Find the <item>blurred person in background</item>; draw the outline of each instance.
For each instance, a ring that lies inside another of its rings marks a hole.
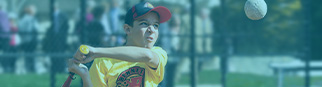
[[[104,13],[105,11],[105,7],[101,5],[94,7],[93,12],[92,10],[93,17],[94,15],[94,20],[88,24],[88,27],[87,25],[85,30],[84,30],[86,39],[85,44],[87,44],[93,46],[102,46],[105,40],[104,39],[105,35],[105,31],[104,26],[102,22]]]
[[[7,51],[5,50],[9,48],[7,48],[9,44],[7,43],[9,43],[10,31],[10,27],[9,18],[6,12],[5,13],[3,8],[4,8],[0,3],[0,43],[1,41],[0,46],[0,50],[5,51]]]
[[[19,47],[21,42],[21,38],[19,34],[18,33],[18,29],[16,21],[16,17],[14,16],[10,16],[10,32],[11,30],[10,39],[10,45],[9,49],[10,47],[9,52],[12,53],[16,53],[18,51],[18,47]],[[12,56],[14,57],[9,58],[7,62],[5,63],[8,63],[8,69],[9,67],[8,71],[11,73],[13,73],[15,70],[15,66],[16,68],[15,64],[17,59],[17,57]]]
[[[105,34],[104,37],[104,44],[102,45],[106,46],[110,46],[111,45],[110,41],[111,42],[110,40],[112,32],[110,24],[111,23],[109,19],[110,19],[109,16],[109,14],[110,6],[108,2],[103,2],[103,5],[105,9],[101,19],[101,24],[103,25]]]
[[[4,8],[2,4],[0,4],[0,43],[1,41],[0,46],[0,51],[2,51],[6,52],[9,48],[8,49],[10,34],[10,27],[9,18],[6,12],[4,12],[4,11],[3,7]],[[0,64],[1,62],[2,66],[7,66],[3,63],[7,62],[6,59],[8,58],[0,58]],[[6,69],[6,67],[4,67],[5,69]],[[5,70],[3,70],[5,71],[7,70]]]
[[[207,8],[204,7],[200,9],[199,15],[196,19],[196,26],[195,33],[197,37],[196,38],[196,53],[199,54],[205,55],[207,56],[197,58],[199,59],[198,67],[199,71],[201,70],[203,62],[210,58],[211,57],[206,55],[208,54],[211,54],[212,50],[212,39],[213,29],[212,22],[209,16],[210,12],[211,11]]]
[[[9,15],[10,25],[10,36],[9,43],[6,44],[9,44],[6,50],[6,53],[13,53],[17,52],[18,47],[20,43],[20,38],[18,32],[18,30],[15,20],[16,17],[15,17],[11,15]],[[3,59],[1,59],[1,63],[4,69],[4,72],[13,73],[15,69],[15,63],[17,58],[13,56],[8,56],[10,57],[7,57]]]
[[[179,44],[180,44],[179,46],[179,50],[180,54],[191,54],[191,49],[190,45],[192,44],[189,36],[192,34],[190,34],[191,29],[190,16],[191,18],[190,13],[191,13],[190,10],[190,5],[186,4],[183,7],[182,12],[180,13],[183,13],[179,16],[181,20],[181,29],[179,31],[179,35],[183,35],[184,36],[180,38]],[[189,65],[190,64],[190,60],[189,55],[184,55],[182,56],[181,57],[181,62],[182,63],[178,64],[178,68],[177,68],[179,72],[177,73],[183,73],[188,74],[190,72],[188,68],[190,67],[186,65]],[[178,76],[180,76],[179,74]]]
[[[91,22],[94,20],[94,15],[93,17],[92,11],[96,4],[95,1],[91,0],[87,0],[86,13],[85,24],[82,23],[80,15],[81,14],[80,9],[77,10],[75,15],[77,20],[77,22],[75,26],[75,31],[79,38],[80,43],[85,43],[85,39],[82,39],[86,37],[83,35],[87,32],[84,32],[85,28],[85,26],[86,26]]]
[[[171,37],[169,39],[169,43],[166,43],[169,45],[170,43],[170,51],[167,51],[168,53],[173,55],[178,54],[179,50],[179,35],[179,31],[181,27],[181,21],[179,17],[178,10],[177,8],[176,11],[173,12],[171,20],[169,22],[169,28],[170,32],[169,33]],[[168,61],[168,63],[166,67],[166,76],[165,81],[166,81],[164,86],[167,87],[174,87],[176,82],[177,82],[178,78],[179,72],[177,68],[180,62],[178,61],[181,61],[181,57],[175,56],[168,56],[171,57]]]
[[[190,35],[190,30],[191,32],[190,28],[191,24],[190,23],[190,7],[191,6],[188,5],[184,6],[183,11],[181,16],[180,14],[180,18],[182,21],[181,25],[182,27],[180,28],[183,28],[179,30],[179,34],[182,35],[188,35],[186,36]],[[184,54],[189,54],[190,52],[190,46],[191,42],[189,37],[185,37],[180,39],[180,43],[181,45],[179,46],[180,52],[182,52]]]
[[[122,32],[123,32],[122,29],[118,28],[122,26],[119,24],[123,24],[121,23],[120,22],[120,11],[121,9],[119,5],[118,0],[111,0],[111,6],[109,14],[109,17],[111,21],[111,29],[113,34],[114,34],[111,38],[111,44],[112,42],[111,46],[119,46],[123,45],[124,41],[124,39],[122,35],[118,35]]]
[[[68,30],[69,28],[68,19],[65,15],[59,8],[59,5],[56,1],[54,4],[54,14],[52,15],[53,17],[53,22],[49,29],[46,33],[43,43],[43,47],[44,51],[50,54],[57,53],[64,53],[68,47],[66,40],[67,38]],[[51,64],[55,64],[55,66],[52,65],[51,68],[51,72],[55,73],[58,72],[63,72],[65,69],[66,65],[65,60],[64,58],[56,57],[51,57]]]
[[[29,5],[25,6],[21,19],[20,18],[18,26],[19,28],[19,32],[21,36],[21,45],[20,49],[24,51],[24,52],[29,54],[34,52],[36,50],[37,42],[38,44],[37,37],[37,30],[39,29],[39,25],[37,20],[35,16],[36,14],[36,7],[33,5]],[[33,57],[31,57],[27,56],[25,60],[26,67],[29,72],[34,72],[35,70],[35,61]]]
[[[68,19],[62,11],[60,10],[58,2],[54,2],[54,10],[52,16],[51,14],[52,20],[51,25],[47,31],[44,39],[42,45],[43,43],[43,50],[48,54],[52,54],[50,55],[57,54],[61,54],[65,52],[68,47],[67,42],[67,37],[69,26],[68,21],[69,21]],[[65,60],[64,57],[56,56],[50,56],[50,78],[52,78],[50,84],[55,84],[56,78],[56,73],[58,72],[60,73],[65,72],[66,66]]]
[[[87,24],[93,21],[94,20],[94,16],[92,12],[92,11],[96,5],[96,4],[94,0],[88,0],[87,2],[86,15],[86,24]]]

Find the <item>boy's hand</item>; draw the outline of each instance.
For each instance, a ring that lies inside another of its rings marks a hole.
[[[94,58],[94,54],[93,50],[94,52],[94,47],[93,47],[86,45],[81,45],[79,49],[78,49],[74,55],[74,58],[78,60],[80,63],[87,63],[93,60],[94,60],[95,56]]]
[[[80,62],[73,58],[71,59],[69,59],[68,62],[68,68],[69,72],[72,72],[81,76],[82,77],[88,75],[88,68],[84,65],[80,63]]]

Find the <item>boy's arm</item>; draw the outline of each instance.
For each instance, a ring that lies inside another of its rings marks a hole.
[[[83,83],[83,87],[93,87],[90,77],[90,75],[88,74],[84,75],[81,76]]]
[[[143,62],[150,66],[152,68],[157,68],[159,61],[159,56],[154,52],[150,49],[146,48],[131,46],[121,46],[121,47],[103,48],[94,48],[93,51],[95,58],[100,57],[106,57],[121,60],[132,62]]]

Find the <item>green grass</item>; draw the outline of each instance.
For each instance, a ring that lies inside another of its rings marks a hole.
[[[32,74],[20,75],[10,74],[6,73],[8,74],[0,74],[0,87],[50,87],[50,79],[49,74],[41,74],[43,75]],[[228,73],[227,76],[227,87],[276,87],[277,85],[277,77],[275,76],[263,76],[250,74],[234,73]],[[218,71],[202,71],[199,73],[198,84],[220,84],[220,72]],[[284,87],[304,87],[304,77],[288,76],[286,76],[284,80]],[[57,74],[56,79],[56,87],[58,87],[62,86],[68,75],[69,74],[63,73],[59,74]],[[190,79],[189,74],[183,74],[177,83],[176,82],[177,85],[190,84]],[[318,85],[318,87],[322,85],[322,77],[312,77],[311,80],[311,84],[314,85]],[[80,77],[76,76],[76,80],[73,80],[71,87],[80,87]]]
[[[0,74],[0,87],[50,87],[50,75],[48,74],[36,75],[38,74],[27,74],[23,75],[7,74]],[[68,74],[64,73],[66,74],[57,74],[56,77],[56,87],[61,87],[67,78],[68,76]],[[80,77],[78,76],[76,76],[76,79],[72,81],[71,86],[69,87],[80,87]]]
[[[276,87],[277,85],[277,76],[264,76],[251,74],[233,73],[228,73],[227,76],[227,83],[226,81],[227,87]],[[198,82],[198,84],[221,84],[220,77],[221,79],[220,71],[218,71],[212,70],[214,71],[203,71],[199,73]],[[304,77],[290,76],[285,76],[284,81],[284,87],[304,87]],[[190,83],[190,79],[189,74],[183,74],[177,83],[179,85],[185,84],[189,84]],[[322,87],[322,77],[312,77],[311,80],[311,85],[317,85]]]

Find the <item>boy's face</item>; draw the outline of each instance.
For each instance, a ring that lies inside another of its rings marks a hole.
[[[138,46],[142,47],[151,48],[153,47],[158,38],[158,32],[159,22],[159,18],[157,14],[158,13],[152,12],[149,13],[137,19],[133,22],[133,26],[131,27],[130,27],[129,31],[126,31],[128,36],[128,40],[132,40],[130,41],[127,42],[132,42],[132,44]]]

